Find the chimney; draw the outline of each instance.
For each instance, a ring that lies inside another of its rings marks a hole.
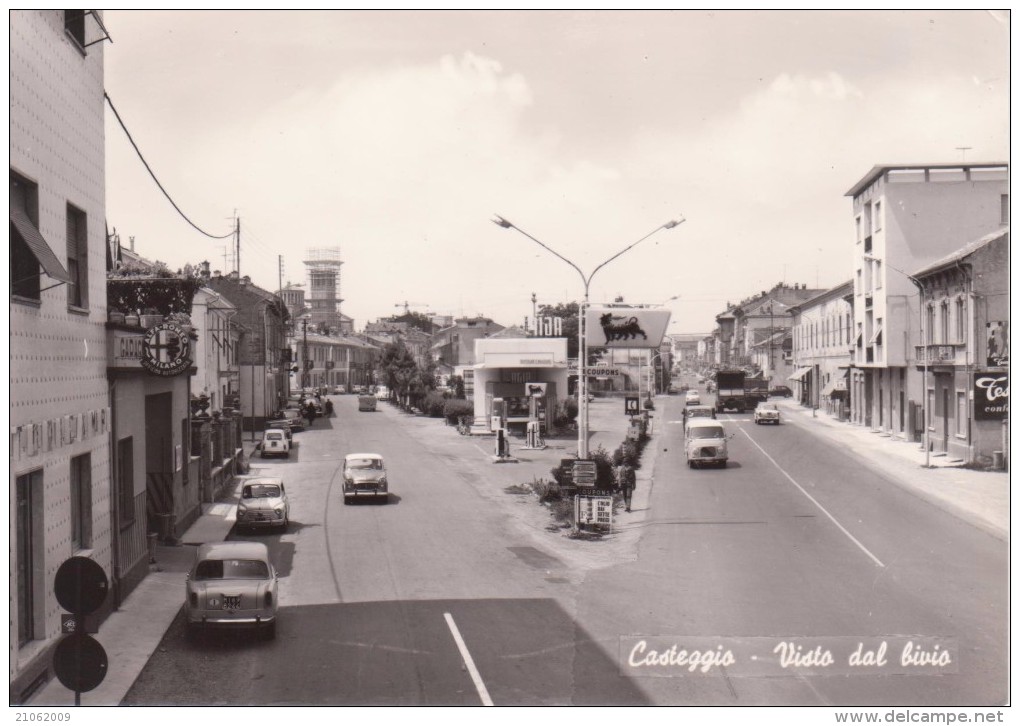
[[[247,285],[251,285],[251,280],[250,276],[247,276],[247,275],[242,278],[243,284]]]
[[[133,252],[135,251],[135,240],[134,236],[129,236],[129,239],[130,251]]]
[[[233,280],[238,280],[239,278],[239,272],[236,270],[229,272],[229,278]]]
[[[199,266],[200,275],[203,279],[208,280],[210,276],[210,263],[207,261],[203,261]]]

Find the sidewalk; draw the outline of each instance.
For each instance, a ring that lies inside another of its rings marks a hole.
[[[197,545],[208,542],[225,540],[235,522],[236,486],[215,503],[202,505],[203,513],[183,535],[179,546],[157,545],[155,555],[156,563],[150,565],[150,573],[130,594],[117,610],[111,613],[94,636],[107,652],[108,671],[102,683],[95,690],[81,694],[81,705],[86,706],[118,706],[159,644],[181,609],[184,595],[185,575],[193,561]],[[45,686],[34,694],[25,706],[74,706],[74,694],[53,677]]]
[[[923,499],[1005,541],[1009,540],[1009,472],[985,471],[965,468],[958,462],[933,454],[929,456],[929,468],[925,468],[925,453],[919,443],[907,442],[862,426],[839,421],[823,411],[814,411],[793,401],[769,399],[778,404],[787,421],[808,428],[814,434],[825,437],[861,457],[865,463],[876,467],[904,487]]]

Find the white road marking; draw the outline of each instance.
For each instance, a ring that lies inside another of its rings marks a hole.
[[[885,568],[884,564],[845,528],[814,498],[788,473],[740,426],[740,430],[784,476],[842,531],[847,537],[871,559],[879,566]]]
[[[450,613],[444,613],[444,617],[456,643],[465,664],[473,681],[480,698],[484,706],[492,706],[494,705],[485,686],[462,637]]]

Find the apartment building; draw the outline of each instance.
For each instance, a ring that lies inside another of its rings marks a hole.
[[[792,360],[794,371],[789,377],[795,396],[802,404],[826,411],[841,420],[849,416],[849,397],[848,382],[853,326],[853,316],[851,302],[853,295],[853,283],[849,280],[798,305],[791,306],[789,310],[792,320]]]
[[[922,327],[919,286],[913,272],[959,249],[962,241],[973,240],[1005,228],[1008,223],[1008,165],[1004,162],[980,163],[889,165],[876,165],[845,193],[852,199],[854,234],[853,263],[853,369],[850,382],[851,421],[901,438],[917,439],[925,424],[924,402],[932,397],[931,389],[922,393],[923,382],[916,353]]]
[[[62,610],[53,593],[52,581],[61,563],[73,556],[90,557],[112,575],[110,464],[111,406],[107,379],[104,94],[104,43],[107,36],[98,11],[66,10],[14,10],[9,13],[10,209],[10,396],[9,661],[10,703],[20,703],[46,678],[53,650],[60,637]],[[103,619],[114,603],[110,597],[98,616]]]

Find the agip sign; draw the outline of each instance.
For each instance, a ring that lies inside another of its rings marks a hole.
[[[620,348],[658,348],[663,340],[671,315],[671,311],[663,308],[652,308],[617,306],[607,307],[591,306],[585,311],[586,345],[593,347]]]

